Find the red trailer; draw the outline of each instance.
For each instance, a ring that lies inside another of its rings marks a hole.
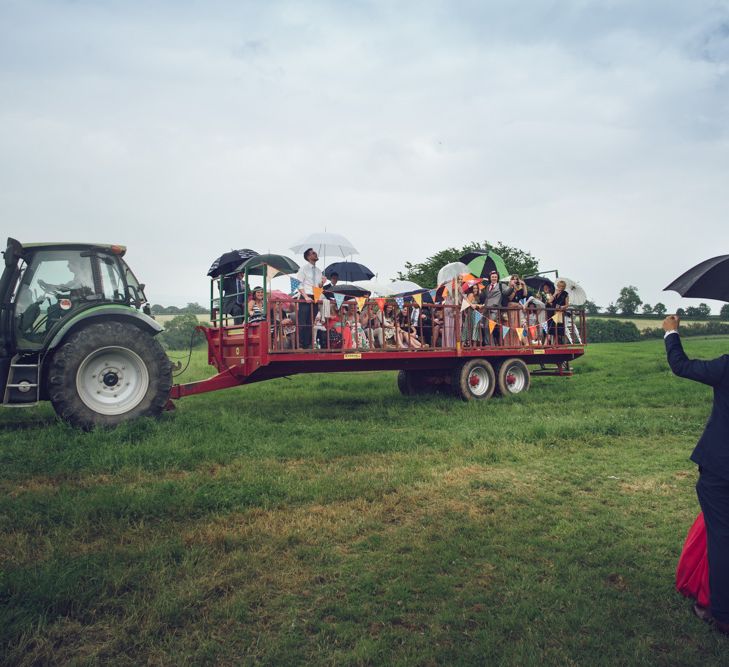
[[[414,394],[445,387],[464,400],[484,400],[495,394],[517,394],[529,389],[531,375],[572,376],[569,362],[584,354],[586,332],[584,311],[577,309],[562,311],[560,334],[545,342],[547,328],[545,322],[526,319],[535,315],[502,308],[489,310],[477,322],[479,329],[463,341],[464,313],[459,305],[398,303],[396,309],[430,308],[435,317],[450,324],[451,330],[432,346],[395,348],[377,345],[377,317],[383,306],[383,299],[349,301],[360,319],[356,324],[340,313],[342,327],[361,327],[361,320],[376,324],[363,328],[364,338],[351,337],[357,343],[330,345],[329,337],[321,347],[302,349],[300,327],[288,325],[288,338],[284,337],[287,306],[279,301],[268,305],[265,321],[236,323],[217,311],[213,313],[214,326],[200,328],[207,338],[209,363],[219,372],[206,380],[172,386],[172,399],[302,373],[345,372],[383,370],[399,370],[398,387],[403,394]],[[524,326],[508,327],[508,323],[521,325],[520,317],[524,319]],[[313,330],[310,339],[316,340]],[[508,335],[497,336],[499,331]]]

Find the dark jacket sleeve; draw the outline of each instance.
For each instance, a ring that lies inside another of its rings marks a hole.
[[[671,334],[665,338],[665,342],[669,366],[675,375],[703,383],[714,387],[721,384],[729,367],[729,357],[725,355],[719,358],[710,361],[690,360],[684,352],[679,334]]]

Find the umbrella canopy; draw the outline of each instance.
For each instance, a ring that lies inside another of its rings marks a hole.
[[[421,289],[406,293],[401,295],[405,298],[406,302],[414,301],[414,296],[419,294],[423,303],[427,303],[430,304],[434,303],[433,297],[431,295],[431,290],[425,288],[421,288]]]
[[[551,287],[552,291],[556,289],[553,281],[547,277],[538,275],[524,277],[524,282],[530,287],[536,290],[541,289],[542,285],[547,284]]]
[[[667,286],[664,291],[670,290],[678,292],[682,297],[715,299],[729,302],[729,255],[723,255],[706,260],[698,264],[684,273]]]
[[[461,275],[470,273],[469,268],[463,262],[454,262],[447,264],[440,269],[437,276],[437,282],[439,286],[446,282]]]
[[[264,275],[267,271],[267,267],[272,267],[277,270],[279,274],[289,274],[294,273],[299,270],[299,265],[290,258],[286,256],[274,254],[264,254],[252,257],[241,264],[234,270],[238,272],[248,271],[249,275]]]
[[[353,254],[358,254],[357,250],[348,239],[341,235],[333,233],[324,232],[311,234],[301,239],[289,248],[294,252],[301,253],[305,252],[308,248],[312,248],[316,251],[318,255],[326,257],[331,255],[335,256],[346,257]]]
[[[585,290],[575,281],[564,276],[559,276],[555,282],[562,280],[566,282],[566,290],[569,295],[569,300],[570,306],[578,307],[586,303],[587,297]]]
[[[285,304],[289,304],[294,303],[294,298],[290,295],[283,292],[279,290],[272,290],[268,296],[269,301],[273,301],[280,302]]]
[[[370,292],[372,296],[382,297],[386,297],[414,291],[422,289],[421,287],[412,281],[400,280],[385,282],[370,280],[368,281],[360,281],[359,286]]]
[[[353,297],[365,297],[370,295],[370,291],[360,286],[346,283],[340,283],[335,286],[326,289],[324,294],[328,297],[333,296],[333,294],[342,294]]]
[[[347,282],[369,280],[376,275],[369,268],[359,263],[346,261],[344,262],[335,262],[326,267],[323,274],[329,279],[333,273],[337,273],[340,279]]]
[[[250,249],[239,249],[229,251],[223,254],[212,263],[207,275],[213,278],[233,272],[241,263],[260,254],[255,251]]]
[[[487,277],[495,269],[501,279],[505,278],[509,272],[501,256],[493,252],[485,252],[487,253],[478,254],[470,259],[466,263],[469,272],[478,277]],[[476,253],[468,253],[465,258]]]

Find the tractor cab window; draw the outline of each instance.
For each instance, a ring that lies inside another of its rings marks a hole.
[[[104,299],[108,301],[121,302],[126,303],[126,293],[120,267],[115,257],[100,255],[99,257],[102,280]]]
[[[101,298],[95,291],[91,259],[79,250],[48,250],[37,252],[30,260],[29,264],[23,274],[15,297],[15,316],[17,337],[33,343],[41,343],[47,333],[58,321],[72,310],[89,301]]]
[[[132,305],[138,308],[142,307],[147,301],[144,291],[144,285],[139,283],[130,268],[121,260],[124,270],[124,275],[129,292],[129,299]]]

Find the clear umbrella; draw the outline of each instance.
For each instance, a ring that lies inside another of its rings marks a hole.
[[[289,248],[294,252],[301,253],[305,252],[308,248],[312,248],[322,257],[332,256],[347,257],[354,254],[358,254],[358,250],[353,245],[350,241],[340,234],[325,232],[311,234],[301,239]]]
[[[439,286],[446,282],[458,277],[460,275],[470,273],[468,266],[461,262],[453,262],[448,264],[447,264],[440,269],[437,276],[437,282]]]
[[[568,293],[570,306],[577,307],[584,305],[587,299],[586,291],[575,281],[562,275],[555,279],[555,283],[562,279],[566,284],[566,290]]]
[[[383,297],[387,297],[421,289],[419,285],[411,281],[402,280],[390,281],[389,282],[373,280],[367,281],[357,281],[357,285],[371,292],[372,296]]]

